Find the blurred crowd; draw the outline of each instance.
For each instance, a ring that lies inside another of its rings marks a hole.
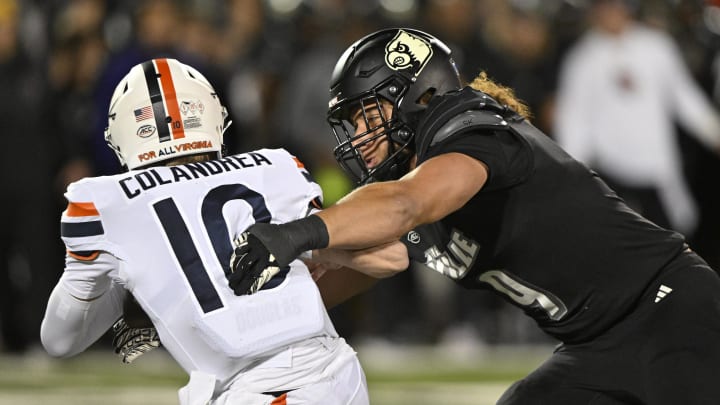
[[[64,207],[63,192],[67,184],[86,176],[112,174],[121,169],[103,138],[109,100],[115,85],[133,65],[151,58],[174,57],[199,69],[214,85],[234,121],[226,135],[226,146],[231,153],[262,147],[284,147],[302,159],[324,188],[326,204],[331,204],[353,187],[332,159],[333,138],[325,119],[328,96],[328,81],[335,61],[348,45],[365,34],[384,27],[403,26],[426,30],[449,44],[465,81],[483,71],[500,83],[511,87],[533,110],[535,125],[554,137],[557,93],[563,59],[587,28],[590,5],[599,0],[65,0],[0,0],[0,134],[2,138],[0,180],[6,207],[0,215],[0,322],[2,351],[21,353],[37,343],[39,326],[49,293],[63,268],[64,253],[58,234],[59,216]],[[467,337],[484,343],[525,343],[543,340],[517,311],[488,294],[487,301],[468,294],[437,274],[408,272],[378,284],[372,291],[337,308],[332,314],[340,332],[351,339],[378,338],[394,341],[439,342]],[[673,38],[690,76],[717,111],[720,107],[720,0],[647,0],[632,2],[634,17]],[[692,247],[720,269],[720,197],[716,179],[720,173],[720,161],[714,152],[678,124],[676,135],[682,174],[698,206],[698,225],[686,232]]]

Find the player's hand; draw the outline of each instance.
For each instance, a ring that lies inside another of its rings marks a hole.
[[[114,336],[112,342],[116,352],[123,363],[127,364],[131,363],[140,356],[160,346],[160,341],[155,328],[151,327],[135,328],[129,327],[122,317],[112,327]]]
[[[241,295],[252,294],[256,292],[268,281],[280,271],[280,266],[274,256],[256,236],[249,232],[244,232],[238,238],[233,241],[235,248],[230,261],[230,270],[232,272],[228,275],[229,285],[233,290],[236,295]]]

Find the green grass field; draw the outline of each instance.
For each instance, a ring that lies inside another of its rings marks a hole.
[[[533,347],[515,346],[450,350],[425,347],[375,345],[356,347],[366,372],[370,389],[371,403],[377,405],[471,404],[476,405],[493,404],[508,386],[534,368],[551,353],[552,348],[547,346]],[[39,350],[24,357],[0,356],[0,405],[47,405],[51,404],[96,405],[177,404],[177,389],[187,383],[187,376],[163,350],[156,350],[130,365],[124,365],[110,352],[93,350],[68,360],[51,359]]]

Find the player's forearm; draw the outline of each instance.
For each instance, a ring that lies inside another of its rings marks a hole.
[[[324,303],[327,309],[329,309],[369,289],[379,280],[348,268],[340,268],[342,269],[328,271],[321,277],[316,282],[319,288]]]
[[[328,209],[301,219],[282,224],[271,224],[257,223],[248,228],[248,232],[266,246],[280,266],[285,266],[308,250],[331,248],[350,250],[359,250],[396,241],[404,234],[414,227],[418,218],[415,214],[417,204],[408,193],[402,193],[396,185],[384,186],[393,182],[389,182],[380,187],[363,187],[360,193],[353,192],[340,203]],[[331,241],[330,232],[334,234]]]
[[[407,269],[409,262],[407,250],[402,243],[396,241],[394,242],[367,249],[357,250],[324,249],[313,251],[313,260],[328,263],[332,263],[341,265],[363,273],[375,278],[382,278],[389,277]]]
[[[73,296],[59,283],[52,292],[41,327],[41,341],[43,346],[50,355],[56,357],[69,357],[79,354],[100,338],[120,315],[122,310],[121,299],[123,292],[119,286],[112,288],[99,297],[93,300],[82,300]]]
[[[399,238],[424,220],[419,201],[406,191],[400,182],[385,182],[365,186],[356,190],[345,197],[336,204],[317,214],[322,218],[327,227],[329,238],[329,247],[345,249],[362,249],[398,240]]]

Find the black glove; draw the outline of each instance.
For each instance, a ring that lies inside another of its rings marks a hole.
[[[116,352],[123,363],[128,364],[132,362],[140,356],[160,346],[160,341],[155,327],[132,328],[127,325],[124,318],[120,318],[112,327],[114,336],[112,342]]]
[[[329,238],[326,226],[322,219],[315,215],[311,215],[302,219],[279,225],[264,223],[257,223],[251,226],[233,242],[235,248],[230,261],[230,272],[227,276],[231,287],[236,295],[242,295],[255,293],[268,281],[282,269],[287,266],[303,252],[308,250],[327,247]]]
[[[230,261],[230,266],[231,274],[228,275],[229,285],[233,290],[236,295],[252,294],[256,292],[280,270],[279,265],[274,256],[270,253],[262,242],[254,235],[248,232],[244,232],[238,238],[233,241],[235,248]]]

